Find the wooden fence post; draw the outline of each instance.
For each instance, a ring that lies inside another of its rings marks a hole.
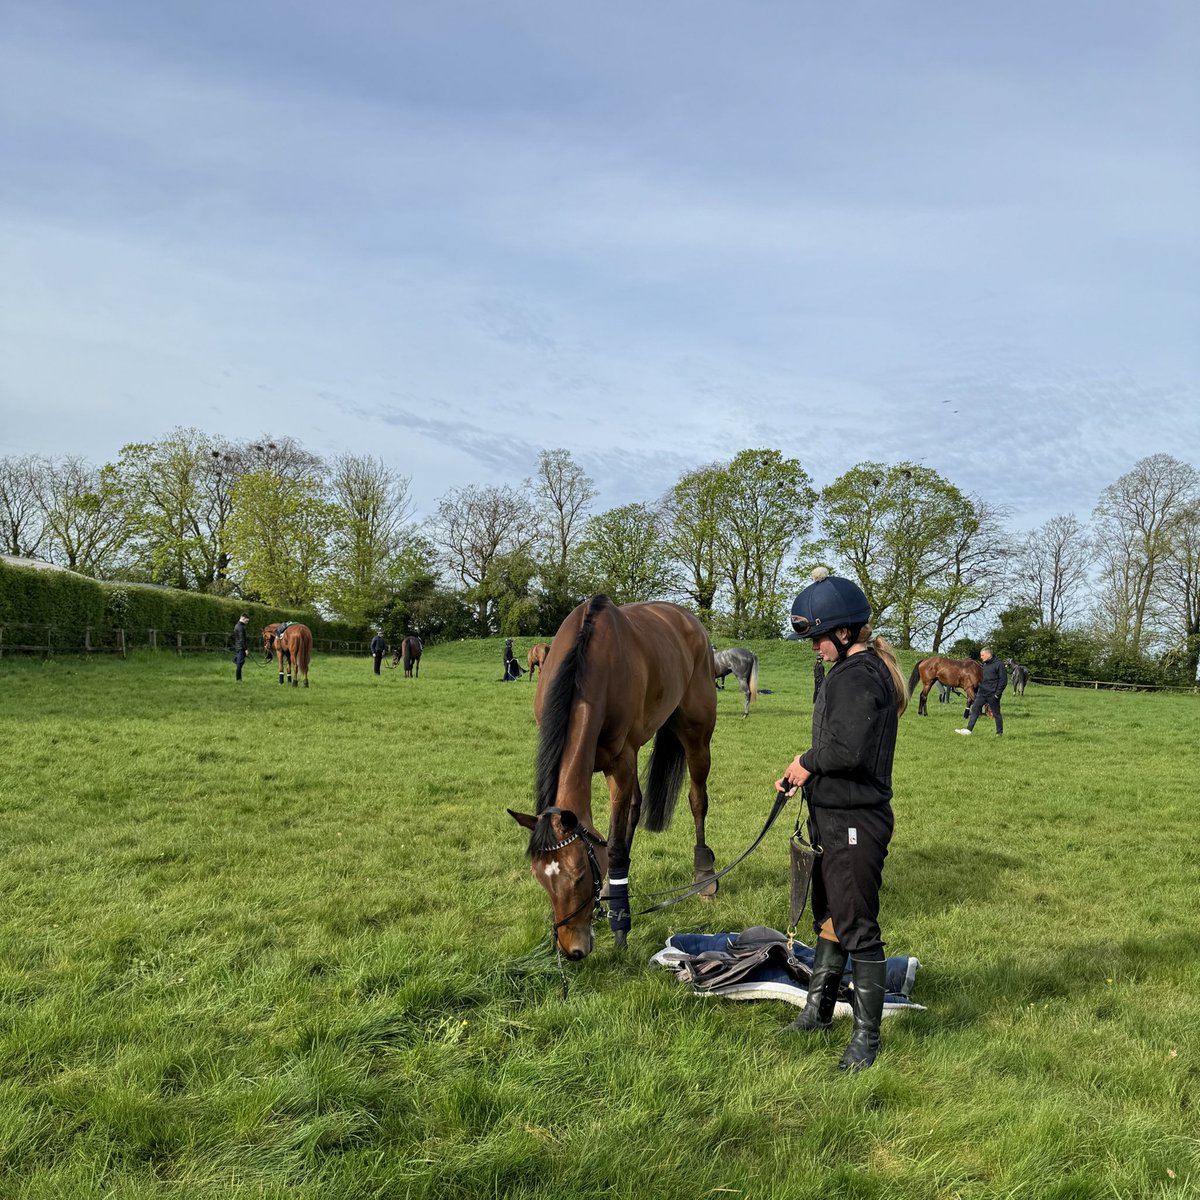
[[[125,632],[123,628],[117,630],[118,636],[118,642],[122,659],[126,658],[126,645]]]
[[[0,658],[3,654],[3,644],[4,626],[0,624]]]
[[[92,650],[92,648],[90,640],[91,626],[87,626],[85,629],[85,652],[89,654]]]
[[[47,658],[51,657],[53,653],[53,646],[52,642],[53,630],[53,626],[47,626],[47,647],[46,654]]]
[[[177,654],[180,658],[183,656],[182,635],[181,631],[177,631],[176,638],[176,644]]]
[[[152,628],[148,631],[149,637],[149,645],[151,649],[156,649],[156,630]]]

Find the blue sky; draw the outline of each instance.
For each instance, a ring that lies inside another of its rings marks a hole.
[[[1086,518],[1102,488],[1144,455],[1165,450],[1200,467],[1200,11],[1195,3],[824,4],[801,2],[412,3],[213,0],[197,5],[0,0],[0,453],[81,453],[99,462],[183,423],[238,438],[286,428],[315,452],[374,452],[410,477],[421,514],[451,485],[521,481],[541,448],[566,447],[593,473],[603,506],[656,497],[687,468],[766,444],[799,458],[819,487],[860,460],[920,461],[1011,512],[1015,529],[1070,511]]]

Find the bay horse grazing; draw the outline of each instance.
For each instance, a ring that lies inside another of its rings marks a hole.
[[[273,652],[277,659],[280,685],[284,684],[286,666],[287,682],[297,687],[302,673],[305,688],[309,687],[308,672],[313,646],[311,630],[305,625],[293,622],[268,624],[263,630],[263,640],[268,660]]]
[[[402,640],[399,653],[400,660],[403,665],[404,676],[410,678],[419,676],[419,664],[423,651],[423,643],[419,636],[409,635]]]
[[[685,771],[690,775],[689,801],[695,826],[694,877],[705,895],[715,894],[714,857],[705,840],[710,744],[717,716],[709,637],[697,617],[671,602],[644,602],[615,607],[606,595],[596,595],[573,610],[557,630],[539,678],[534,710],[539,726],[535,815],[507,811],[519,824],[532,831],[527,850],[534,876],[550,895],[557,948],[569,959],[580,960],[593,949],[592,918],[599,907],[605,871],[608,877],[609,918],[617,948],[624,947],[630,924],[628,889],[631,845],[639,822],[653,833],[668,828]],[[606,776],[611,799],[607,840],[595,830],[591,809],[591,776],[598,771]],[[638,779],[638,750],[653,737],[655,741],[647,769],[644,795]]]
[[[530,682],[532,682],[537,671],[544,666],[545,660],[550,648],[546,643],[537,643],[529,648],[527,658],[527,668]]]
[[[909,697],[913,695],[919,680],[922,686],[917,715],[927,716],[927,695],[935,682],[963,690],[968,707],[973,699],[982,677],[982,666],[973,660],[956,660],[936,655],[919,661],[914,668],[908,682]]]
[[[713,651],[715,681],[723,689],[723,681],[728,674],[733,673],[741,686],[744,697],[744,708],[743,717],[748,716],[751,701],[756,700],[758,693],[758,656],[747,648],[733,648]]]

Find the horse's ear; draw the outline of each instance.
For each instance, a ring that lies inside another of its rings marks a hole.
[[[536,816],[529,814],[517,812],[511,809],[506,809],[510,816],[520,825],[532,831],[537,826],[538,820]]]

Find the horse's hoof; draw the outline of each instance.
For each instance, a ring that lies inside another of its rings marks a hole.
[[[710,899],[714,897],[719,889],[719,879],[712,878],[707,882],[706,886],[702,887],[696,894],[702,899]],[[701,879],[697,878],[694,883],[702,883]]]
[[[619,930],[614,932],[614,947],[618,950],[626,949],[627,935],[625,931]]]

